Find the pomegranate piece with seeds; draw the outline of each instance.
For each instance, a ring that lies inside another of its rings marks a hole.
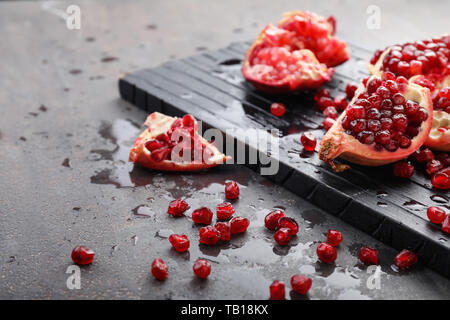
[[[265,223],[266,228],[270,230],[274,230],[278,228],[279,227],[279,223],[278,223],[280,219],[281,218],[285,216],[284,212],[281,210],[274,210],[267,214],[264,221]]]
[[[317,248],[317,253],[318,257],[322,262],[330,264],[334,262],[336,260],[337,256],[337,252],[336,248],[331,245],[327,243],[320,243]]]
[[[413,252],[405,249],[400,252],[394,259],[394,264],[397,268],[401,270],[405,270],[411,267],[415,264],[416,264],[418,260],[418,256]]]
[[[378,263],[379,255],[377,250],[376,249],[369,247],[365,246],[360,249],[359,254],[359,258],[361,262],[367,265],[377,265]]]
[[[312,133],[310,132],[306,132],[301,135],[300,141],[303,146],[304,149],[309,152],[314,151],[314,150],[316,146],[316,139]]]
[[[411,177],[414,173],[415,170],[413,165],[406,161],[399,161],[401,162],[397,162],[394,166],[393,172],[394,176],[404,178],[406,179]]]
[[[220,232],[218,230],[211,226],[208,226],[200,228],[199,233],[200,238],[199,242],[203,244],[210,245],[214,245],[220,240],[221,236]]]
[[[291,234],[294,235],[295,235],[298,233],[299,229],[298,223],[292,218],[286,217],[281,217],[278,222],[278,228],[287,228],[291,230]]]
[[[238,198],[240,193],[238,184],[234,181],[230,181],[225,184],[225,194],[226,198],[231,200],[236,199]]]
[[[402,77],[396,77],[390,73],[385,73],[382,78],[372,76],[361,84],[351,102],[322,139],[319,154],[320,159],[330,164],[337,171],[348,169],[347,165],[336,166],[333,161],[336,157],[340,157],[351,162],[362,165],[377,166],[395,162],[408,156],[419,148],[425,141],[431,129],[432,117],[427,116],[432,112],[431,96],[428,89],[407,81]],[[412,105],[411,111],[407,110],[407,105]]]
[[[209,208],[205,207],[201,207],[201,208],[194,210],[192,214],[192,221],[198,224],[202,224],[207,225],[211,223],[213,217],[213,213],[212,212]]]
[[[210,262],[204,259],[197,259],[193,266],[193,271],[196,276],[202,279],[207,279],[211,272],[211,266]]]
[[[151,272],[154,277],[158,280],[165,280],[168,276],[168,268],[164,261],[162,259],[158,258],[154,260],[151,267]]]
[[[216,209],[217,217],[220,220],[226,220],[230,218],[235,212],[235,210],[232,204],[228,202],[223,202],[225,203],[218,204]]]
[[[250,223],[250,222],[247,218],[239,217],[235,217],[231,219],[229,223],[230,225],[231,234],[233,234],[242,233],[246,231]]]
[[[450,167],[448,167],[441,170],[434,174],[431,180],[433,187],[439,189],[446,190],[450,189]]]
[[[333,247],[337,247],[342,241],[343,240],[343,236],[341,232],[337,230],[330,229],[327,233],[327,243],[333,246]]]
[[[217,222],[214,227],[216,230],[220,232],[220,240],[224,242],[226,242],[230,241],[231,237],[231,232],[230,223],[228,222]]]
[[[284,300],[285,298],[285,286],[284,282],[276,280],[270,286],[270,300]]]
[[[177,199],[175,200],[174,200],[169,203],[168,212],[171,215],[175,217],[179,217],[183,215],[183,213],[187,210],[189,206],[187,202],[182,199]]]
[[[190,115],[186,115],[182,118],[170,117],[160,113],[154,112],[148,116],[145,123],[148,127],[135,141],[135,143],[130,152],[129,157],[130,162],[137,163],[148,168],[165,171],[193,171],[200,170],[216,166],[223,163],[231,158],[223,154],[212,144],[199,135],[197,122],[194,117]]]
[[[78,265],[87,265],[92,263],[95,255],[94,251],[85,246],[76,246],[73,250],[71,254],[71,257],[74,263]]]
[[[278,117],[282,117],[285,113],[286,112],[286,108],[284,104],[280,103],[272,103],[270,107],[270,112],[274,115]]]
[[[429,220],[433,223],[437,224],[441,224],[444,220],[446,217],[446,213],[443,209],[436,207],[432,206],[434,207],[429,207],[427,210],[427,216]]]
[[[442,223],[442,231],[447,233],[450,234],[450,214],[448,214],[445,218],[443,222]]]
[[[309,278],[305,276],[299,275],[298,274],[291,277],[291,286],[294,291],[302,295],[306,295],[310,289],[312,284],[312,280]]]
[[[186,235],[178,234],[173,234],[169,236],[169,241],[175,250],[179,252],[184,252],[188,250],[190,245],[190,242],[187,236]]]
[[[282,246],[287,245],[290,241],[292,237],[292,233],[291,229],[287,228],[279,228],[274,235],[274,239],[278,244]]]

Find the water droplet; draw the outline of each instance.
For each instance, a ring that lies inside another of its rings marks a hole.
[[[380,190],[382,191],[377,191],[376,195],[380,198],[388,196],[388,193],[384,191]]]
[[[132,242],[134,246],[137,244],[138,239],[139,238],[135,235],[131,237]]]
[[[404,201],[403,206],[409,207],[407,208],[411,210],[414,211],[419,211],[423,210],[426,206],[423,204],[417,201],[413,200],[410,200],[405,202]]]
[[[161,229],[156,232],[155,237],[166,238],[168,238],[171,234],[175,233],[170,229]]]
[[[389,205],[387,203],[383,202],[377,202],[377,205],[381,207],[386,207]]]
[[[133,214],[137,216],[144,217],[154,217],[155,215],[155,214],[151,209],[151,208],[145,205],[140,205],[132,209]]]
[[[436,195],[438,194],[430,196],[430,199],[438,203],[447,203],[449,201],[448,197],[447,197],[443,195]]]

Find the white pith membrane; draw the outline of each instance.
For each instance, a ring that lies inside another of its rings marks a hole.
[[[366,91],[366,88],[362,82],[356,91],[352,100],[346,109],[338,118],[322,139],[319,154],[320,159],[330,164],[335,171],[342,171],[348,169],[349,165],[336,165],[333,160],[338,157],[359,165],[372,166],[378,166],[388,164],[405,158],[418,149],[422,145],[416,142],[424,139],[424,135],[428,136],[431,129],[432,121],[432,115],[430,111],[431,98],[429,90],[414,83],[409,82],[406,92],[401,92],[406,100],[411,100],[417,103],[428,112],[428,118],[422,122],[417,135],[409,140],[412,142],[408,148],[399,148],[394,152],[384,149],[378,150],[374,148],[375,142],[368,144],[362,143],[352,135],[346,133],[342,125],[342,120],[346,114],[348,107],[352,106],[357,99],[358,101],[358,96]],[[367,81],[368,84],[372,80],[377,78],[381,80],[380,77],[372,76]]]
[[[203,146],[208,146],[208,150],[211,152],[205,160],[205,155],[202,155],[202,161],[198,160],[190,161],[179,161],[169,160],[155,161],[151,156],[151,152],[145,146],[146,142],[153,140],[160,134],[166,133],[170,130],[173,123],[178,117],[171,117],[158,112],[154,112],[148,116],[144,124],[149,128],[142,132],[136,140],[135,144],[130,151],[129,158],[130,162],[138,163],[146,167],[166,171],[194,171],[216,166],[225,162],[232,158],[220,152],[215,146],[199,135],[198,136]]]

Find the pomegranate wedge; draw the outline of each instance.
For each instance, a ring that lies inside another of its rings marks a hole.
[[[383,73],[383,78],[373,76],[362,82],[349,105],[328,131],[322,140],[319,153],[319,158],[333,166],[336,171],[341,171],[347,169],[347,165],[335,165],[333,159],[340,157],[353,163],[370,166],[380,166],[400,160],[408,156],[420,147],[427,138],[432,126],[432,103],[429,89],[407,81],[404,77],[395,77],[391,72]]]
[[[193,171],[200,170],[216,166],[226,161],[231,158],[224,155],[212,144],[199,135],[197,122],[194,117],[190,115],[186,115],[182,118],[172,117],[156,112],[149,115],[145,123],[148,127],[135,141],[135,143],[130,152],[129,157],[130,162],[138,163],[148,168],[165,171]]]

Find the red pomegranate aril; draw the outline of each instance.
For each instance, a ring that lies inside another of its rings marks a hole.
[[[381,122],[377,120],[369,120],[367,123],[367,128],[369,131],[376,132],[380,130],[381,130]]]
[[[226,242],[230,241],[231,237],[231,230],[229,222],[219,222],[215,224],[214,228],[218,231],[220,232],[220,240],[224,242]]]
[[[76,246],[73,250],[71,254],[72,261],[76,264],[79,265],[87,265],[92,263],[95,255],[94,251],[85,246]]]
[[[336,248],[331,245],[327,243],[320,243],[317,248],[317,253],[318,257],[322,262],[330,264],[334,262],[336,260],[337,256],[337,252]]]
[[[291,234],[294,235],[295,235],[298,233],[299,229],[298,223],[292,218],[286,217],[281,217],[278,222],[278,228],[287,228],[291,230]]]
[[[166,144],[164,142],[156,140],[150,140],[145,143],[145,148],[151,152],[155,150],[159,149],[165,146]]]
[[[372,94],[368,99],[368,100],[371,104],[371,106],[377,109],[380,109],[383,100],[379,95],[375,94]],[[390,103],[390,100],[386,100],[389,101]]]
[[[348,85],[347,83],[345,90],[347,98],[350,100],[353,98],[356,91],[358,87],[354,84],[350,83]]]
[[[443,209],[436,207],[432,206],[434,207],[429,207],[427,210],[427,216],[429,220],[433,223],[437,224],[441,224],[444,220],[446,217],[446,213]]]
[[[353,134],[357,134],[363,131],[367,128],[367,122],[363,119],[359,119],[355,120],[352,120],[350,123],[350,128]]]
[[[278,228],[279,226],[279,222],[280,218],[284,217],[285,215],[283,211],[279,210],[274,210],[267,214],[264,221],[265,223],[265,227],[270,230],[274,230]]]
[[[225,220],[230,218],[235,212],[235,210],[232,204],[228,202],[223,202],[225,203],[218,204],[216,209],[217,217],[220,220]]]
[[[375,93],[378,88],[381,84],[381,80],[376,78],[367,83],[367,91],[370,95],[371,94]]]
[[[422,62],[416,60],[412,60],[410,63],[410,68],[409,73],[412,75],[417,75],[422,73]]]
[[[359,252],[359,258],[361,262],[367,265],[377,265],[378,263],[378,257],[379,255],[377,250],[373,248],[365,246],[366,247],[362,247]]]
[[[169,236],[169,241],[175,250],[179,252],[184,252],[188,250],[190,245],[190,242],[187,236],[182,234],[173,234]]]
[[[450,167],[449,167],[442,169],[432,176],[431,182],[433,186],[434,187],[438,189],[446,190],[450,189]]]
[[[443,152],[438,154],[434,157],[438,160],[445,166],[450,166],[450,157],[447,153],[443,153]]]
[[[202,279],[207,279],[211,272],[211,266],[210,262],[204,259],[197,259],[193,266],[193,271],[196,276]]]
[[[238,184],[234,181],[230,181],[225,184],[225,194],[226,198],[231,200],[236,199],[239,197],[240,192]]]
[[[386,88],[390,91],[391,94],[394,94],[398,92],[398,87],[395,81],[393,80],[386,80],[384,84]]]
[[[246,231],[250,223],[250,222],[247,218],[239,217],[235,217],[230,220],[230,226],[231,234],[233,234],[242,233]]]
[[[292,237],[292,233],[291,229],[287,228],[281,228],[277,230],[274,235],[274,239],[279,245],[283,246],[288,244]]]
[[[323,112],[324,117],[328,117],[334,119],[336,119],[338,116],[339,115],[335,107],[333,106],[328,106]]]
[[[166,160],[168,160],[171,152],[171,149],[168,147],[162,147],[162,148],[152,151],[151,156],[154,161],[159,162]]]
[[[212,212],[209,208],[205,207],[201,207],[201,208],[194,210],[192,214],[192,221],[198,224],[202,224],[207,225],[211,223],[213,217],[213,213]]]
[[[434,159],[434,160],[429,161],[426,166],[426,171],[430,176],[433,175],[444,167],[444,165],[438,160]]]
[[[333,247],[337,247],[342,241],[343,240],[343,236],[341,232],[337,230],[330,229],[327,233],[327,243],[333,246]]]
[[[302,134],[300,140],[302,145],[305,150],[310,152],[314,151],[314,150],[316,146],[316,139],[312,133],[310,132],[306,132]]]
[[[417,255],[413,252],[405,249],[400,252],[394,259],[394,264],[397,268],[401,270],[405,270],[411,267],[415,264],[417,263],[418,259]]]
[[[321,99],[320,98],[324,97],[328,97],[328,99],[331,95],[329,90],[327,89],[320,89],[314,96],[314,101],[317,102]]]
[[[443,232],[450,234],[450,214],[448,214],[445,218],[443,222],[442,221],[442,225],[441,228]]]
[[[270,300],[284,300],[285,298],[285,286],[284,282],[276,280],[270,286]]]
[[[351,120],[359,119],[361,118],[365,118],[365,114],[366,115],[364,107],[355,105],[350,105],[346,110],[346,116]]]
[[[404,136],[401,136],[399,140],[399,147],[402,148],[407,148],[411,145],[411,141],[408,137]]]
[[[294,291],[302,295],[306,295],[310,289],[312,284],[312,280],[309,278],[305,276],[299,275],[298,274],[291,277],[291,286],[293,290]]]
[[[386,145],[390,142],[391,138],[391,133],[387,130],[382,130],[375,133],[375,142],[376,142],[382,145]]]
[[[419,105],[417,103],[410,100],[408,100],[405,104],[405,111],[406,115],[410,117],[416,115],[419,109]]]
[[[183,116],[182,121],[183,122],[183,126],[188,127],[195,127],[197,122],[196,123],[196,119],[192,116],[193,115],[187,114]]]
[[[189,206],[187,202],[182,199],[175,199],[177,200],[173,200],[169,203],[168,212],[169,214],[175,217],[179,217],[183,215],[183,213],[187,210]]]
[[[404,131],[408,125],[408,121],[407,117],[403,114],[394,114],[392,118],[393,122],[393,127],[398,131]]]
[[[210,245],[214,245],[219,241],[221,236],[220,232],[213,227],[211,226],[208,226],[200,228],[199,233],[200,238],[199,242],[203,244]]]
[[[391,110],[393,106],[393,102],[389,99],[384,99],[381,101],[380,108],[382,110]]]
[[[391,94],[390,90],[384,86],[381,86],[377,88],[376,93],[383,98],[386,99],[390,98]]]
[[[432,151],[430,149],[426,148],[422,149],[420,149],[415,152],[414,157],[417,162],[423,163],[428,162],[434,159],[434,155]]]
[[[154,277],[158,280],[165,280],[168,276],[168,268],[164,261],[162,259],[158,258],[154,260],[151,267],[151,272]]]
[[[372,132],[368,131],[361,131],[357,136],[357,138],[361,143],[366,144],[372,144],[374,141],[374,135]]]
[[[272,114],[278,117],[282,117],[285,113],[286,112],[286,108],[284,104],[280,103],[274,103],[270,106],[270,110]]]
[[[323,126],[324,130],[328,131],[333,125],[336,121],[334,119],[330,118],[325,118],[323,121]]]
[[[408,178],[410,178],[414,173],[414,166],[413,166],[408,162],[404,161],[400,161],[400,162],[395,163],[393,171],[394,176],[407,179]]]
[[[348,103],[345,97],[336,97],[334,100],[334,105],[337,110],[340,111],[344,110],[347,107]]]
[[[334,106],[334,100],[328,97],[321,97],[317,103],[318,108],[322,111],[326,109],[327,107]]]

